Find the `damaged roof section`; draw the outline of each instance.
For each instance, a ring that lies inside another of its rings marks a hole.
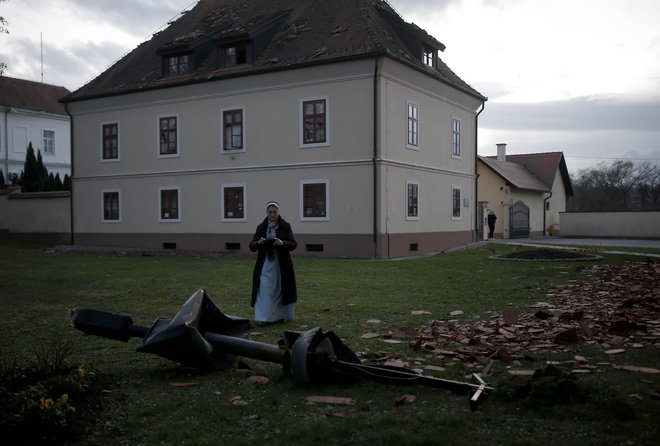
[[[67,97],[65,102],[225,78],[238,75],[255,74],[275,70],[289,69],[353,59],[385,55],[407,64],[472,96],[483,100],[487,99],[460,78],[442,62],[437,52],[444,50],[444,45],[416,25],[405,22],[385,0],[326,0],[310,1],[288,0],[200,0],[192,9],[184,13],[167,27],[133,50],[96,78]],[[432,55],[432,63],[423,60],[424,53]]]

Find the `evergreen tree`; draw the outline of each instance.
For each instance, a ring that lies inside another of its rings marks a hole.
[[[21,183],[23,193],[24,192],[34,192],[38,190],[39,180],[39,169],[31,141],[28,146],[24,168],[22,175],[23,177]]]
[[[65,174],[65,176],[63,182],[63,189],[66,190],[71,191],[72,187],[71,179],[68,174]]]
[[[37,169],[38,173],[37,186],[36,191],[43,191],[48,190],[49,175],[46,167],[44,166],[42,156],[39,149],[37,152]]]
[[[59,191],[63,190],[63,184],[59,174],[58,172],[55,176],[54,182],[55,188],[54,190]]]
[[[45,184],[42,190],[45,191],[54,191],[55,189],[55,178],[52,172],[48,174],[46,183]]]

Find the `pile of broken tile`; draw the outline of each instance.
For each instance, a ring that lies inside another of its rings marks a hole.
[[[496,360],[502,362],[512,375],[533,374],[534,370],[517,370],[523,359],[548,353],[574,352],[577,342],[600,346],[608,356],[622,353],[629,349],[655,345],[660,336],[660,263],[645,262],[632,264],[595,266],[586,271],[598,279],[588,283],[558,286],[547,295],[547,302],[537,302],[519,311],[511,307],[487,321],[434,320],[416,331],[416,338],[409,343],[414,350],[427,352],[441,359],[461,361],[474,372],[488,375]],[[584,356],[576,355],[571,360],[562,362],[576,373],[588,373],[600,366],[608,365],[636,372],[660,373],[658,369],[635,365],[620,365],[604,362],[593,364]],[[449,316],[463,313],[455,310]]]

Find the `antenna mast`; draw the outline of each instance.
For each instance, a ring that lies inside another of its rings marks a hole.
[[[43,85],[44,80],[43,71],[43,39],[42,32],[40,32],[40,45],[41,63],[41,82]]]

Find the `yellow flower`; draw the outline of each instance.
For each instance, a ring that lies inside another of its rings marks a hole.
[[[66,405],[68,403],[69,395],[65,393],[66,394],[61,395],[61,398],[60,396],[59,400],[62,405]]]
[[[84,378],[86,374],[86,370],[84,366],[82,364],[78,369],[78,373],[81,378]]]
[[[48,409],[53,406],[54,403],[52,399],[50,398],[41,398],[40,401],[41,405],[41,409]]]

